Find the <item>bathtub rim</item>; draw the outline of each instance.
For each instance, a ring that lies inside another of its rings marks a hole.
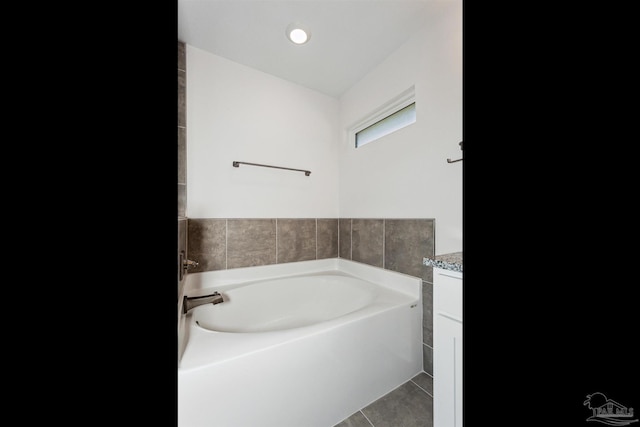
[[[226,289],[255,282],[267,280],[332,272],[362,279],[414,297],[419,295],[420,289],[416,287],[416,279],[421,281],[421,278],[390,270],[340,258],[328,258],[330,259],[315,260],[230,269],[191,273],[187,275],[183,289],[183,294],[198,296],[202,295],[216,287],[225,287]],[[178,303],[182,304],[182,295]],[[389,285],[390,280],[394,285]]]

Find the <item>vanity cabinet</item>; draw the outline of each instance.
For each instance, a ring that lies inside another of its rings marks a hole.
[[[448,270],[434,267],[433,272],[433,359],[434,409],[434,427],[462,427],[462,353],[463,349],[462,330],[462,272]]]

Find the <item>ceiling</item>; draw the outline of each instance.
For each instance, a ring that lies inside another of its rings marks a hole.
[[[178,39],[187,44],[239,63],[318,91],[333,97],[338,98],[374,67],[386,58],[413,34],[428,22],[432,5],[449,0],[265,0],[178,0]],[[311,38],[305,45],[295,45],[285,37],[286,27],[293,22],[304,24],[311,32]]]

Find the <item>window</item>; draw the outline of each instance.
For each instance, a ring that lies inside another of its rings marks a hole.
[[[352,128],[353,141],[356,149],[366,144],[405,127],[416,122],[416,108],[414,91],[412,87],[384,105]]]
[[[360,131],[355,134],[355,144],[356,148],[409,125],[416,121],[415,106],[415,102],[403,108],[398,111],[371,125]]]

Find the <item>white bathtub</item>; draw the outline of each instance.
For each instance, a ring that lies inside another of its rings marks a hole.
[[[199,296],[219,291],[225,300],[223,304],[198,306],[185,315],[179,314],[178,427],[331,427],[403,383],[422,371],[422,314],[421,279],[342,259],[322,260],[189,274],[184,289],[186,296]]]

